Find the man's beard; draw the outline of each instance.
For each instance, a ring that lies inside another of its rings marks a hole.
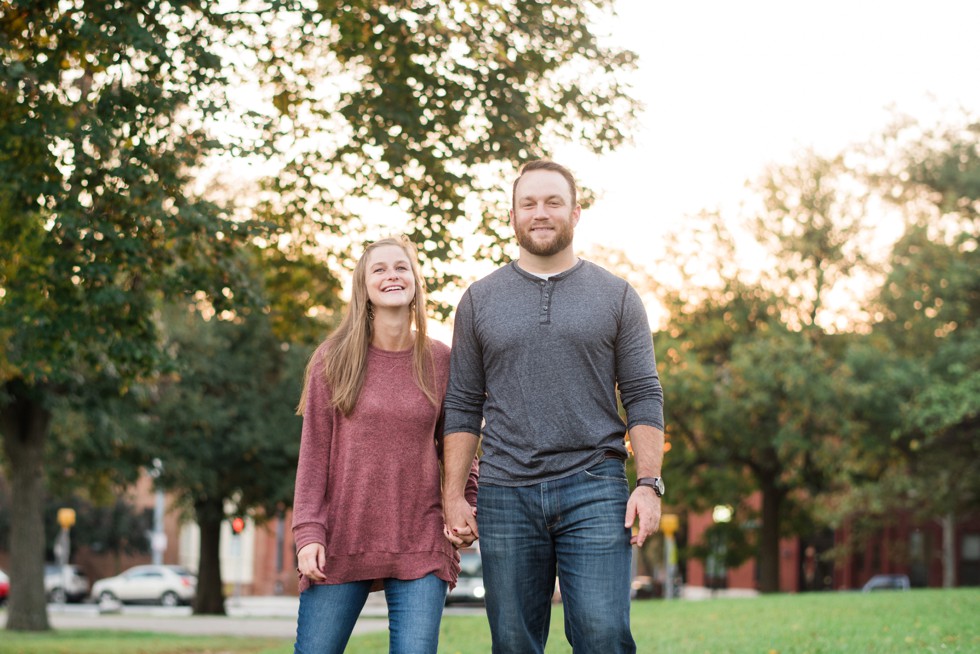
[[[515,230],[518,242],[521,247],[532,255],[545,257],[554,255],[562,251],[572,243],[574,230],[569,220],[551,221],[554,232],[550,241],[542,242],[534,240],[531,234],[531,224]]]

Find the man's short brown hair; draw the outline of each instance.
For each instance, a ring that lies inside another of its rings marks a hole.
[[[521,178],[526,173],[538,170],[543,170],[557,172],[563,176],[568,183],[571,195],[571,207],[574,208],[577,204],[577,186],[574,176],[569,169],[553,161],[541,159],[528,162],[521,168],[519,176],[515,180],[513,185],[512,202],[512,208],[516,210],[516,192],[517,186]]]

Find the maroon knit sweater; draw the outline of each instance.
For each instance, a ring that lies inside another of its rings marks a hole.
[[[412,350],[392,352],[370,347],[363,387],[353,411],[348,417],[332,405],[330,391],[324,379],[323,349],[318,350],[311,374],[304,416],[293,509],[293,532],[297,552],[308,543],[320,542],[326,549],[325,583],[336,584],[360,580],[375,580],[372,590],[380,590],[382,578],[417,579],[432,573],[454,586],[459,572],[459,555],[443,535],[438,434],[441,439],[442,403],[448,378],[449,348],[441,342],[431,341],[435,365],[435,386],[438,402],[434,407],[420,390],[412,376]],[[475,507],[477,471],[475,461],[467,488],[467,498]],[[300,592],[309,587],[310,579],[300,576]]]

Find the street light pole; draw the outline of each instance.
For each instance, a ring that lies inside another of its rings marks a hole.
[[[60,508],[57,513],[57,520],[61,528],[55,548],[55,552],[59,563],[61,576],[62,592],[59,596],[59,602],[63,602],[67,596],[69,589],[69,573],[68,564],[70,556],[70,528],[75,525],[76,517],[75,509],[69,508]]]
[[[722,583],[727,581],[727,567],[725,563],[726,545],[724,537],[721,533],[715,533],[710,544],[711,548],[711,557],[714,561],[713,570],[712,596],[720,588]],[[727,505],[718,505],[713,508],[712,516],[713,522],[717,525],[729,523],[732,519],[733,511],[732,507]]]
[[[664,583],[664,599],[669,600],[673,598],[674,594],[674,567],[676,563],[676,555],[674,535],[677,531],[679,527],[679,517],[675,514],[665,514],[661,516],[660,529],[664,535],[665,578]]]
[[[163,555],[167,545],[167,540],[163,525],[165,506],[165,499],[160,480],[163,470],[163,463],[158,457],[152,460],[153,468],[148,471],[154,481],[155,491],[154,524],[151,539],[152,563],[160,566],[163,562]]]

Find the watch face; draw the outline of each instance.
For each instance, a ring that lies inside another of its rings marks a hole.
[[[658,497],[662,497],[665,491],[665,487],[662,478],[658,477],[652,478],[643,478],[638,481],[638,485],[644,485],[653,488]]]

